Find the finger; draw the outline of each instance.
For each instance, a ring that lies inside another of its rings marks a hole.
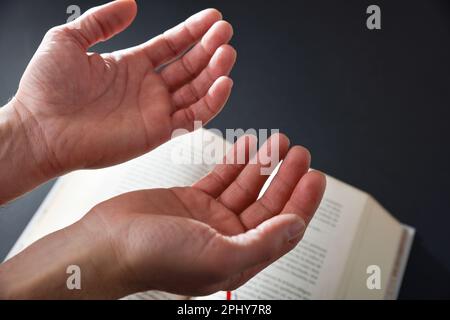
[[[207,93],[208,90],[217,79],[222,76],[228,76],[236,60],[236,52],[230,45],[222,45],[214,54],[208,66],[191,82],[185,85],[173,93],[172,98],[174,106],[176,110],[186,107],[196,102]]]
[[[201,38],[209,29],[214,23],[222,19],[221,13],[215,9],[206,9],[190,17],[186,21],[141,45],[132,50],[142,51],[148,58],[154,68],[158,67],[165,63],[169,62],[183,53],[201,39]]]
[[[301,178],[294,190],[290,198],[282,210],[282,212],[294,213],[300,216],[307,223],[309,223],[321,202],[326,186],[326,178],[321,172],[315,171],[310,171]]]
[[[257,154],[233,182],[220,196],[218,200],[229,209],[236,213],[240,213],[257,199],[261,189],[269,176],[266,174],[262,174],[262,170],[269,165],[271,166],[273,170],[280,160],[284,158],[289,148],[289,140],[284,134],[274,134],[268,139],[260,149]]]
[[[289,150],[287,155],[263,196],[244,210],[240,216],[241,221],[246,228],[250,229],[255,227],[264,221],[280,213],[283,208],[286,204],[298,182],[304,174],[308,171],[310,163],[310,154],[308,150],[299,146],[295,146]]]
[[[275,256],[269,260],[251,267],[230,277],[223,282],[220,288],[220,290],[232,291],[240,287],[250,280],[259,273],[296,247],[296,246],[301,239],[303,234],[293,239],[288,243],[290,244],[283,249],[278,256]]]
[[[85,50],[99,42],[107,40],[119,33],[129,26],[136,16],[137,10],[137,6],[134,0],[123,0],[121,1],[113,1],[104,5],[92,8],[87,11],[77,19],[63,26],[67,30],[76,31],[72,33]]]
[[[197,102],[186,108],[176,111],[172,116],[172,127],[176,129],[183,128],[192,131],[194,128],[194,121],[198,121],[205,125],[217,115],[223,107],[228,99],[232,89],[233,83],[231,79],[227,77],[219,77],[214,83],[208,91],[206,95]]]
[[[161,75],[171,91],[173,91],[194,78],[207,66],[213,55],[220,46],[229,42],[232,36],[233,32],[231,25],[227,22],[223,21],[218,21],[212,26],[194,47],[179,59],[168,65],[161,71]]]
[[[221,236],[214,239],[215,242],[209,246],[215,250],[210,254],[216,265],[219,264],[228,275],[233,276],[260,265],[276,260],[295,246],[303,235],[305,230],[305,222],[295,214],[285,214],[276,216],[262,223],[256,228],[235,236],[227,237]]]
[[[251,157],[256,153],[257,145],[257,138],[252,135],[244,135],[238,139],[238,140],[224,158],[221,164],[216,165],[213,171],[193,185],[193,187],[201,190],[209,194],[212,198],[217,198],[236,178],[248,162]]]

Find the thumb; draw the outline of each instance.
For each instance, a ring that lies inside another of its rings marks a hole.
[[[137,6],[135,0],[117,0],[104,5],[92,8],[87,11],[77,19],[65,25],[64,28],[79,31],[74,35],[78,36],[80,42],[86,50],[90,47],[101,41],[107,40],[119,33],[128,27],[134,19],[137,13]]]
[[[305,232],[306,226],[304,220],[297,215],[293,214],[282,214],[274,217],[262,223],[256,228],[239,235],[230,237],[222,237],[223,241],[218,258],[225,264],[224,269],[228,271],[230,275],[236,274],[260,265],[275,261],[289,251],[294,248]]]

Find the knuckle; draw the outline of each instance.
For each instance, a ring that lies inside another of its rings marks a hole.
[[[54,26],[47,31],[45,35],[45,38],[54,38],[60,36],[63,32],[61,27],[59,26]]]

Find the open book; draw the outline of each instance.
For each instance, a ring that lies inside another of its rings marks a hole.
[[[296,248],[263,271],[243,286],[231,293],[231,299],[396,299],[412,243],[414,229],[404,226],[396,220],[369,195],[331,177],[327,177],[327,188],[322,202],[302,240]],[[78,220],[96,204],[124,192],[148,188],[180,186],[189,186],[209,172],[215,166],[198,160],[196,164],[173,163],[174,152],[187,153],[195,158],[204,151],[196,142],[198,135],[213,137],[215,142],[223,145],[225,149],[230,147],[229,143],[206,130],[202,129],[190,134],[174,139],[155,150],[145,155],[126,163],[105,169],[77,171],[60,178],[56,183],[12,249],[7,258],[12,257],[35,241],[50,233],[65,227]],[[155,291],[131,295],[128,299],[171,299],[190,298]],[[225,299],[227,295],[223,291],[204,298],[211,299]],[[269,185],[270,178],[262,191]]]

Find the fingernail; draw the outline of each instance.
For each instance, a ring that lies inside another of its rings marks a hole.
[[[289,238],[288,241],[290,242],[297,239],[304,233],[306,226],[305,222],[300,218],[299,217],[296,221],[289,226],[288,233]]]

